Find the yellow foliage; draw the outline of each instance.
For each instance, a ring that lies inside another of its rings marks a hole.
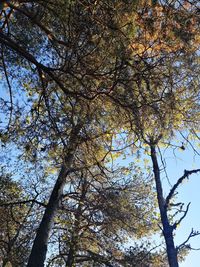
[[[46,168],[46,172],[49,174],[57,174],[58,171],[57,168],[50,166]]]

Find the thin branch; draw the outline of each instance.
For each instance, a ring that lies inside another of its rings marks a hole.
[[[46,204],[43,203],[34,199],[30,199],[30,200],[19,201],[13,202],[4,203],[0,203],[0,207],[4,207],[16,205],[20,205],[30,203],[35,203],[41,206],[46,207]]]
[[[176,249],[178,251],[183,248],[186,247],[187,247],[187,242],[193,237],[200,235],[200,232],[196,231],[193,230],[193,227],[188,237],[183,243],[179,245]]]
[[[169,203],[171,199],[174,195],[175,192],[179,186],[183,181],[185,178],[189,178],[189,175],[200,172],[200,169],[195,169],[197,170],[190,170],[192,171],[185,170],[183,176],[179,178],[175,185],[173,186],[168,195],[166,198],[166,208],[168,208]]]
[[[1,45],[2,49],[2,63],[5,76],[9,91],[10,103],[10,112],[8,126],[8,130],[9,130],[12,119],[13,109],[13,103],[12,88],[9,80],[9,76],[8,75],[6,66],[4,58],[4,48],[3,44]]]
[[[177,227],[186,216],[189,210],[189,209],[191,202],[189,202],[187,206],[185,212],[184,210],[184,215],[176,222],[173,224],[173,229],[176,229]]]

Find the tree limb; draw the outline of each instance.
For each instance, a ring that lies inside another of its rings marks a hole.
[[[185,170],[183,176],[180,177],[174,186],[173,186],[168,195],[166,198],[166,202],[165,204],[167,209],[169,205],[169,203],[174,194],[176,190],[183,181],[184,179],[189,177],[189,175],[199,172],[200,172],[200,169],[195,169],[197,170],[190,170],[192,171]]]
[[[19,201],[4,203],[0,203],[0,207],[4,207],[16,205],[20,205],[30,203],[35,203],[41,206],[46,207],[46,204],[43,203],[34,199],[30,199],[30,200]]]

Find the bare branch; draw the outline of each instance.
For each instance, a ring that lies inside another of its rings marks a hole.
[[[189,178],[189,175],[200,172],[200,169],[195,169],[197,170],[190,170],[192,171],[185,170],[183,176],[179,178],[176,184],[174,184],[174,185],[170,191],[167,197],[166,198],[166,208],[168,208],[169,203],[171,199],[174,195],[175,192],[179,186],[183,181],[185,178]]]
[[[187,247],[191,249],[192,249],[189,244],[187,246],[187,242],[193,237],[200,235],[200,232],[196,231],[193,230],[193,227],[187,239],[181,244],[176,248],[177,252],[181,249],[185,247]]]
[[[184,210],[184,215],[175,223],[173,225],[173,229],[176,229],[177,227],[186,216],[189,210],[189,209],[191,202],[189,202],[187,206],[185,212]]]

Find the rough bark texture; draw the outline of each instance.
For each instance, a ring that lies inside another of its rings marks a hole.
[[[54,223],[54,218],[57,212],[61,198],[63,194],[63,190],[65,183],[67,175],[71,167],[75,151],[77,146],[78,140],[78,134],[82,126],[78,125],[72,131],[71,136],[69,140],[69,145],[66,151],[66,155],[57,180],[54,187],[52,192],[41,222],[38,229],[34,242],[28,262],[27,267],[44,267],[44,263],[46,258],[47,249],[49,237]]]
[[[167,209],[165,204],[165,200],[163,196],[163,192],[162,185],[160,177],[160,171],[157,159],[155,145],[151,145],[151,157],[153,165],[153,170],[156,184],[157,198],[160,212],[162,225],[163,229],[163,233],[165,240],[169,265],[171,267],[177,267],[179,266],[178,262],[177,253],[174,243],[173,234],[173,227],[170,225],[169,220],[167,214]]]

